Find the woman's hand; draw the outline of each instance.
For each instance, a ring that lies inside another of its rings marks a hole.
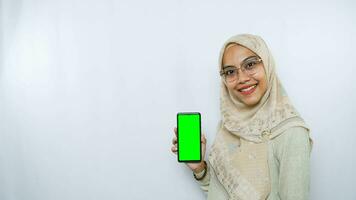
[[[202,134],[201,139],[202,157],[203,158],[201,162],[199,163],[186,163],[186,164],[194,173],[198,173],[202,171],[204,168],[204,163],[203,161],[205,157],[206,145],[206,141],[205,134]],[[175,154],[177,155],[177,128],[175,127],[174,129],[175,135],[172,141],[173,146],[171,147],[171,151]]]

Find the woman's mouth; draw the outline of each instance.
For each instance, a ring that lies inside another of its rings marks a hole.
[[[255,91],[258,84],[254,84],[256,85],[253,85],[247,88],[239,89],[238,91],[243,95],[248,95],[254,92]]]

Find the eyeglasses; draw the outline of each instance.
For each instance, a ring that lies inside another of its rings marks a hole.
[[[256,56],[253,56],[246,59],[242,62],[241,67],[238,68],[234,66],[224,66],[222,70],[220,70],[220,74],[225,82],[226,83],[230,83],[236,81],[238,78],[238,69],[239,69],[248,76],[250,77],[257,73],[259,64],[262,62],[262,59]]]

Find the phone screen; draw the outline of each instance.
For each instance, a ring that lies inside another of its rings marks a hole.
[[[178,162],[201,162],[201,117],[200,113],[193,112],[195,113],[177,113],[177,138],[178,158]]]

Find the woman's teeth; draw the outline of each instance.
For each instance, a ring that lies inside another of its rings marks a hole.
[[[254,85],[253,85],[249,87],[244,89],[240,89],[239,91],[242,92],[248,91],[256,87],[257,85],[258,84]]]

